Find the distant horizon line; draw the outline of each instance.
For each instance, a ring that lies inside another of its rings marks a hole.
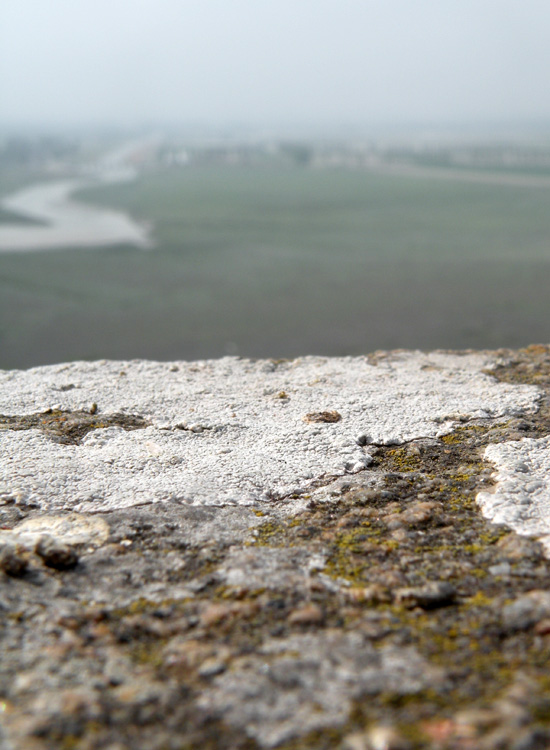
[[[26,119],[0,120],[0,131],[22,129],[26,131],[47,130],[99,130],[148,131],[162,129],[206,129],[219,131],[229,129],[252,130],[267,129],[286,130],[290,129],[325,130],[392,130],[437,128],[442,130],[457,129],[486,129],[520,128],[535,129],[550,128],[550,116],[546,117],[516,118],[494,118],[418,119],[327,120],[299,119],[276,120],[214,119],[200,118],[190,119],[160,119],[146,118],[123,121],[114,119],[80,120],[46,120],[42,121]]]

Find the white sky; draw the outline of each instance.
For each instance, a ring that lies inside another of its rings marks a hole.
[[[550,0],[0,0],[0,123],[132,123],[145,121],[267,123],[271,122],[338,123],[433,122],[550,119]]]

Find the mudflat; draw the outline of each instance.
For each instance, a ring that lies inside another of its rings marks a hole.
[[[0,258],[0,366],[12,368],[80,359],[200,359],[235,354],[251,357],[293,357],[305,354],[340,356],[391,348],[496,348],[550,340],[548,236],[550,227],[547,190],[507,185],[478,184],[341,170],[192,167],[148,172],[133,182],[105,185],[78,194],[77,199],[132,216],[135,221],[149,223],[155,247],[145,254],[131,245],[4,254]]]

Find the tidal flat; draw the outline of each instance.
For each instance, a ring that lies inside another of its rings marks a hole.
[[[146,254],[129,245],[86,250],[74,248],[0,256],[0,367],[24,367],[78,359],[114,358],[193,359],[236,354],[253,357],[291,357],[305,354],[354,355],[382,348],[497,348],[550,340],[550,275],[548,190],[544,188],[459,182],[348,170],[269,166],[194,165],[148,170],[133,183],[105,185],[79,193],[79,200],[127,213],[136,221],[150,223],[155,247]]]

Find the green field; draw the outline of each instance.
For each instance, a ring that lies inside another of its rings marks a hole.
[[[358,171],[271,167],[187,167],[144,173],[136,183],[103,186],[81,194],[88,201],[129,211],[135,218],[153,221],[156,247],[148,252],[128,247],[0,255],[0,368],[20,367],[83,358],[201,358],[232,354],[281,357],[308,353],[342,355],[395,347],[452,348],[518,346],[550,338],[550,190],[485,185],[369,174]]]

